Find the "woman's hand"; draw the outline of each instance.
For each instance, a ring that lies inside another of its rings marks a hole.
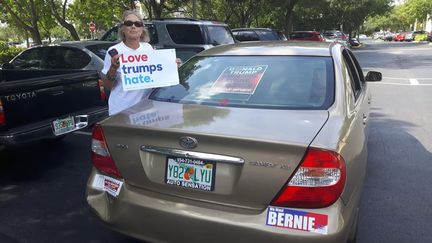
[[[177,68],[178,68],[183,64],[180,58],[176,58],[176,60]]]
[[[111,59],[111,67],[113,70],[117,70],[120,65],[119,59],[119,55],[117,54],[118,55],[114,55]]]

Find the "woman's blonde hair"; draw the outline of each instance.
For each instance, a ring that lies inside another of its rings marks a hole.
[[[126,17],[130,15],[134,15],[139,19],[140,19],[142,22],[143,18],[140,13],[134,10],[126,10],[123,14],[122,21],[119,26],[118,37],[119,40],[121,41],[125,41],[125,35],[123,31],[124,26],[123,22],[125,21]],[[143,31],[140,37],[140,41],[145,42],[149,42],[150,40],[149,33],[146,27],[144,25],[143,27]]]

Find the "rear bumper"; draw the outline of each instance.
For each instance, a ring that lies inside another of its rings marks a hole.
[[[0,132],[0,144],[9,145],[14,145],[24,143],[31,142],[43,139],[50,139],[58,137],[53,133],[52,122],[57,118],[52,118],[54,119],[49,119],[35,123],[30,124],[23,126],[17,127],[6,131]],[[88,127],[101,120],[108,117],[108,107],[104,107],[99,109],[94,109],[70,114],[68,115],[75,116],[87,116],[87,125],[76,129],[79,130]]]
[[[311,213],[324,214],[328,216],[328,227],[327,234],[321,234],[266,225],[267,209],[261,211],[241,209],[218,205],[165,195],[154,192],[141,190],[124,183],[119,195],[115,197],[93,186],[93,181],[98,173],[94,168],[87,185],[87,200],[90,206],[101,220],[109,227],[117,231],[142,240],[153,242],[277,242],[346,242],[354,219],[351,207],[344,205],[340,199],[333,205],[327,208],[319,209],[292,209]]]

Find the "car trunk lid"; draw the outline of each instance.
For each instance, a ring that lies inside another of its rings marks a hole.
[[[188,105],[151,101],[147,101],[128,110],[102,123],[110,152],[126,183],[137,188],[194,200],[253,209],[263,209],[268,205],[291,176],[301,161],[309,145],[329,117],[326,110],[316,110],[306,111],[257,109]],[[185,178],[190,181],[184,183]]]

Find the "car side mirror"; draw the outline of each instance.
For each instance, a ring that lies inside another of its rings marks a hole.
[[[380,72],[374,71],[370,71],[366,74],[365,81],[370,82],[374,82],[383,80],[382,79],[382,73]]]
[[[3,70],[10,69],[14,69],[14,65],[10,63],[5,63],[1,65],[1,67]]]

